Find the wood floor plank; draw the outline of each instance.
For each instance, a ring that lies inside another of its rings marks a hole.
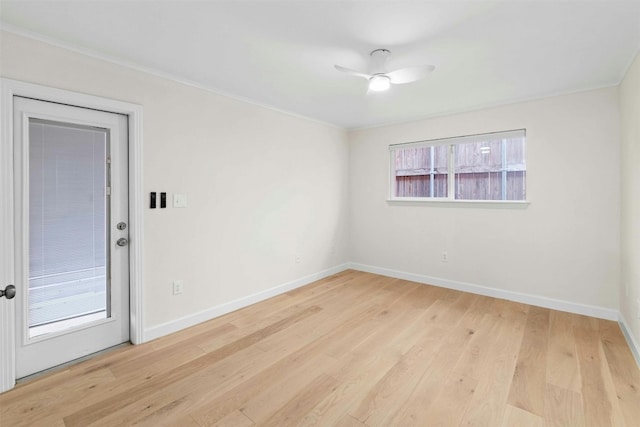
[[[494,353],[494,346],[493,339],[495,339],[498,327],[501,321],[500,317],[487,315],[490,311],[494,300],[489,298],[480,299],[470,308],[462,319],[460,327],[465,328],[471,336],[469,343],[462,351],[453,369],[459,374],[467,377],[477,379],[482,377],[487,364],[487,359]]]
[[[155,389],[167,386],[183,376],[197,373],[199,369],[221,359],[225,358],[286,327],[320,310],[316,307],[311,307],[303,311],[239,340],[195,360],[187,366],[181,366],[168,372],[164,375],[156,377],[135,387],[131,390],[115,395],[104,401],[81,410],[64,418],[65,423],[71,426],[85,426],[113,412],[119,408],[136,400],[139,396],[151,392]]]
[[[113,377],[109,367],[121,360],[126,360],[136,357],[141,354],[151,355],[155,349],[148,345],[135,346],[129,345],[114,350],[105,354],[99,355],[80,364],[74,365],[61,370],[56,370],[42,377],[38,378],[38,381],[30,381],[18,384],[10,393],[0,394],[0,399],[8,408],[15,402],[20,402],[27,396],[36,399],[41,395],[49,394],[71,381],[78,375],[86,375],[92,379],[91,373],[95,371],[101,371]],[[59,398],[65,395],[59,394]]]
[[[526,426],[635,426],[640,418],[640,372],[617,323],[377,275],[350,270],[148,343],[136,346],[125,346],[27,382],[0,396],[0,424],[14,427],[111,426],[180,427],[282,425],[370,427],[443,425]]]
[[[546,372],[549,335],[549,310],[537,307],[532,307],[529,312],[514,374],[507,403],[511,405],[527,411],[540,417],[544,416],[544,406],[547,372]]]
[[[625,424],[623,412],[621,405],[622,401],[621,396],[617,393],[614,379],[612,375],[611,370],[606,357],[602,341],[599,342],[600,353],[601,370],[603,378],[604,387],[611,403],[611,423],[615,426],[624,426]],[[625,401],[628,402],[627,398]]]
[[[386,425],[387,419],[393,416],[396,408],[406,400],[412,392],[423,374],[425,365],[429,365],[433,359],[433,352],[423,344],[416,344],[395,363],[385,374],[363,397],[357,407],[348,413],[368,426],[381,426]]]
[[[139,397],[127,405],[116,410],[95,422],[96,425],[125,425],[132,423],[154,426],[152,420],[157,419],[156,412],[163,413],[163,425],[182,425],[185,419],[196,418],[192,408],[203,401],[209,402],[212,397],[226,392],[240,379],[254,376],[281,357],[274,353],[265,353],[254,345],[236,353],[233,358],[227,358],[211,365],[203,368],[198,372],[176,380],[171,384]],[[234,406],[227,409],[216,421],[223,418],[239,406]],[[163,409],[169,405],[173,406],[174,410],[167,414]]]
[[[292,332],[302,339],[315,338],[319,339],[339,327],[343,332],[331,341],[334,346],[338,345],[339,339],[343,342],[349,340],[349,345],[353,345],[353,340],[359,337],[353,331],[360,325],[366,323],[368,318],[373,321],[389,313],[381,307],[383,303],[388,307],[394,306],[396,301],[402,297],[406,292],[409,292],[416,287],[406,287],[404,292],[399,294],[394,293],[390,294],[389,288],[394,283],[391,281],[375,290],[369,290],[369,296],[359,291],[350,298],[337,298],[326,305],[330,309],[326,312],[328,317],[322,321],[317,321],[310,325],[291,328],[288,332]],[[267,351],[278,337],[274,337],[270,340],[264,341],[258,345]],[[348,322],[353,328],[344,328],[344,322]],[[328,354],[334,356],[326,347],[323,351]],[[285,340],[291,338],[286,336],[281,338]]]
[[[408,294],[401,294],[402,300],[398,302],[398,298],[392,300],[388,303],[384,304],[378,301],[371,316],[348,329],[340,336],[332,340],[322,351],[326,354],[335,358],[339,358],[361,346],[363,342],[367,342],[374,333],[379,340],[389,339],[389,336],[395,336],[399,330],[386,327],[389,325],[394,325],[398,318],[404,319],[406,321],[411,321],[415,319],[416,311],[411,309],[411,305],[409,301],[413,299],[411,296],[415,293],[416,288],[409,288]],[[382,296],[382,298],[388,298],[388,296]]]
[[[492,426],[501,424],[509,393],[527,319],[528,309],[519,304],[501,300],[495,300],[491,312],[486,315],[490,331],[487,338],[491,351],[482,360],[482,367],[477,378],[478,383],[473,396],[462,419],[461,425],[471,425]]]
[[[164,414],[163,422],[180,424],[174,415],[188,411],[193,412],[201,401],[207,401],[210,397],[211,384],[215,384],[214,394],[224,393],[244,378],[251,378],[258,373],[264,373],[267,368],[293,350],[313,341],[311,338],[292,340],[283,340],[277,332],[262,340],[256,341],[255,345],[239,351],[234,356],[236,360],[227,358],[215,364],[210,364],[192,375],[186,375],[182,378],[175,381],[166,388],[146,395],[126,406],[110,414],[104,418],[104,425],[129,423],[134,421],[138,423],[146,419],[154,419],[156,411],[164,412],[163,408],[172,404],[176,409],[173,414]],[[324,325],[329,325],[333,322],[339,322],[340,317],[329,319],[317,318],[313,319],[309,317],[293,324],[286,329],[291,333],[298,325],[320,320]],[[265,353],[257,346],[261,341],[275,340],[281,346],[271,347],[271,352]],[[308,359],[299,357],[296,361],[308,363]],[[288,368],[291,368],[295,360],[291,359]],[[133,420],[128,414],[134,414]],[[323,312],[318,312],[318,317]],[[350,311],[344,314],[349,315]]]
[[[585,422],[586,426],[600,427],[613,425],[613,421],[612,404],[611,399],[606,390],[604,380],[604,376],[602,371],[603,367],[600,354],[599,334],[590,329],[590,325],[587,323],[588,330],[581,326],[575,326],[574,331],[582,385],[581,390],[585,415]]]
[[[253,398],[276,384],[283,384],[288,387],[291,377],[299,372],[319,372],[315,369],[322,367],[327,356],[322,354],[312,355],[315,351],[305,349],[284,358],[264,369],[260,373],[241,382],[236,385],[221,392],[212,389],[210,394],[200,393],[195,396],[196,399],[188,411],[201,426],[209,426],[214,425],[231,412],[239,408],[243,409]],[[175,425],[179,425],[178,419]]]
[[[116,380],[110,370],[106,368],[89,371],[81,376],[72,376],[68,370],[51,375],[43,381],[33,381],[7,393],[0,394],[0,420],[11,420],[11,426],[29,426],[38,424],[45,425],[50,422],[55,409],[62,405],[67,405],[75,399],[80,399],[101,384],[112,383]],[[42,390],[37,388],[41,382],[43,386]],[[46,381],[54,378],[55,381]],[[57,417],[62,421],[61,417]]]
[[[182,365],[206,354],[202,349],[195,345],[181,345],[167,348],[163,353],[163,358],[159,359],[140,358],[130,363],[119,364],[109,368],[116,378],[123,377],[134,374],[138,376],[147,376],[165,372],[176,366]]]
[[[321,397],[330,392],[337,386],[337,382],[334,378],[324,374],[323,373],[304,388],[298,395],[274,413],[266,420],[260,423],[261,426],[269,427],[272,426],[297,426],[301,418],[312,408],[317,404]]]
[[[459,425],[475,392],[479,380],[466,376],[454,371],[450,374],[448,378],[442,382],[442,386],[438,394],[434,400],[430,402],[424,402],[425,409],[420,415],[420,420],[429,420],[429,425],[434,427],[439,426],[445,427],[453,425]]]
[[[174,406],[177,413],[193,409],[193,395],[201,395],[208,396],[207,385],[211,380],[217,384],[216,390],[224,392],[226,385],[230,384],[229,378],[223,377],[226,372],[234,372],[232,367],[225,368],[225,361],[221,365],[207,373],[203,372],[192,380],[188,377],[183,380],[175,382],[172,387],[172,393],[153,393],[111,414],[104,418],[105,426],[111,423],[140,422],[145,419],[154,419],[154,411],[162,411],[168,405]],[[311,337],[306,336],[292,342],[290,337],[280,337],[275,333],[269,337],[256,343],[258,345],[263,342],[270,341],[277,343],[277,347],[260,359],[262,363],[266,362],[278,356],[274,351],[281,351],[279,346],[288,351],[292,350],[291,344],[299,346]],[[318,318],[314,320],[324,328],[331,328],[332,324],[339,325],[342,317],[354,316],[354,311],[345,310],[343,314],[326,319]],[[251,376],[251,372],[261,368],[254,364],[247,368],[242,366],[235,370],[236,376],[240,377]],[[301,326],[309,328],[303,324],[308,323],[308,318],[303,321],[297,323],[286,330],[290,333],[294,331]],[[163,419],[168,422],[174,421],[171,416],[167,416]],[[122,414],[136,414],[133,419]],[[367,300],[363,299],[363,305],[368,304]],[[177,400],[172,396],[183,396]],[[296,306],[298,311],[301,308]],[[389,281],[389,285],[394,282]],[[334,304],[334,308],[338,305]]]
[[[348,421],[352,424],[355,419],[348,414],[349,409],[357,402],[364,393],[374,387],[377,382],[391,369],[396,362],[397,358],[373,353],[368,357],[364,357],[358,353],[343,357],[337,370],[344,374],[335,376],[336,379],[340,378],[340,382],[331,393],[329,393],[301,419],[301,424],[307,426],[314,426],[335,425]],[[331,370],[336,372],[336,366]]]
[[[345,416],[336,422],[333,426],[334,427],[366,427],[366,425],[360,422],[360,421],[349,415],[345,415]]]
[[[599,319],[583,315],[571,314],[571,320],[574,327],[587,331],[599,331],[600,325]]]
[[[442,363],[452,367],[451,373],[444,380],[448,367],[443,370],[438,362],[427,368],[423,379],[412,395],[396,414],[393,422],[399,425],[419,425],[423,420],[428,419],[430,423],[446,425],[458,425],[466,410],[466,406],[473,397],[477,383],[477,379],[486,367],[483,361],[492,350],[491,339],[494,332],[490,326],[498,324],[498,319],[491,316],[486,316],[494,300],[490,298],[478,296],[468,307],[464,315],[460,318],[458,327],[463,334],[469,335],[469,341],[460,351],[454,346],[450,357],[445,352],[441,357]],[[459,353],[457,363],[452,362]],[[449,400],[455,395],[454,401]]]
[[[162,390],[147,394],[139,399],[106,416],[98,425],[102,424],[107,425],[131,423],[145,423],[147,419],[152,420],[157,418],[155,412],[163,412],[163,423],[174,423],[179,426],[182,417],[164,413],[164,408],[171,405],[177,414],[187,411],[192,411],[199,400],[206,400],[211,388],[210,384],[216,384],[215,393],[222,393],[234,385],[236,377],[240,379],[250,377],[263,370],[271,364],[293,350],[293,346],[304,346],[304,340],[282,339],[277,331],[269,336],[256,342],[252,347],[235,353],[236,361],[227,359],[216,364],[209,365],[191,376],[186,373],[182,379],[178,379],[168,386],[166,392]],[[286,329],[290,333],[303,324],[319,321],[326,326],[334,322],[339,324],[340,316],[334,316],[330,319],[322,319],[320,310],[313,319],[307,318],[294,323]],[[275,340],[281,347],[272,347],[269,353],[262,352],[259,348],[260,342]],[[352,316],[352,312],[346,311],[343,316]],[[259,364],[251,361],[256,359],[257,354],[259,358]],[[311,338],[304,338],[310,342]],[[298,311],[303,310],[298,306]]]
[[[634,364],[635,360],[622,334],[618,325],[609,321],[600,331],[601,342],[606,364],[606,368],[610,374],[614,387],[618,405],[620,406],[626,425],[630,426],[640,422],[640,371]],[[607,322],[602,320],[601,324]]]
[[[551,311],[549,322],[549,343],[547,355],[547,382],[561,388],[572,390],[579,393],[581,389],[578,361],[576,353],[575,340],[571,318],[573,315],[565,312],[555,311]]]
[[[256,308],[247,316],[235,318],[232,323],[243,330],[256,330],[261,329],[298,311],[311,305],[321,307],[331,302],[353,301],[364,293],[372,290],[373,283],[369,284],[371,286],[360,286],[364,283],[362,279],[355,279],[350,282],[350,286],[346,287],[339,283],[329,282],[332,286],[324,286],[320,288],[314,287],[309,294],[303,293],[299,293],[295,297],[291,297],[286,301],[287,305],[279,305],[271,310],[261,309]],[[335,295],[341,295],[342,299],[337,299]]]
[[[250,346],[236,352],[232,358],[224,358],[202,367],[196,372],[185,371],[185,375],[166,385],[139,395],[92,423],[93,426],[132,425],[142,424],[153,425],[158,423],[154,420],[162,420],[162,425],[177,425],[172,423],[176,417],[185,418],[184,414],[192,404],[193,396],[202,394],[213,387],[216,391],[223,390],[233,382],[233,378],[253,375],[278,358],[276,354],[266,354],[255,346]]]
[[[220,420],[214,425],[217,427],[250,427],[256,424],[250,419],[240,410],[235,410],[237,411],[232,412]]]
[[[562,427],[566,426],[581,427],[585,426],[584,411],[581,394],[575,391],[558,387],[552,384],[547,384],[545,396],[545,416],[544,414],[545,425],[551,427]]]
[[[306,359],[306,363],[288,369],[262,392],[242,403],[242,413],[255,422],[259,424],[268,418],[273,414],[275,408],[283,406],[288,402],[292,400],[304,390],[317,376],[318,372],[322,372],[322,367],[329,366],[335,361],[330,357],[321,353],[311,358]]]
[[[236,326],[229,322],[222,323],[220,318],[213,321],[204,322],[200,324],[190,327],[184,330],[179,334],[171,334],[157,339],[148,344],[155,350],[160,350],[164,348],[175,346],[179,343],[182,345],[188,345],[199,344],[204,341],[226,335],[238,329]]]
[[[520,408],[509,405],[506,405],[502,427],[510,427],[514,426],[523,427],[544,427],[544,420],[540,417]]]
[[[471,330],[460,324],[457,328],[450,329],[437,343],[424,342],[431,349],[430,353],[431,359],[424,364],[424,369],[417,379],[417,383],[410,393],[397,407],[394,411],[390,411],[390,417],[389,423],[395,425],[419,425],[426,419],[425,414],[429,409],[425,402],[430,402],[436,399],[440,392],[443,384],[453,370],[459,357],[470,341],[473,335]]]
[[[307,426],[333,424],[344,418],[351,406],[357,404],[363,395],[381,381],[384,376],[417,344],[433,347],[438,345],[446,335],[445,328],[424,328],[425,319],[431,316],[429,310],[415,309],[413,304],[406,305],[410,301],[415,301],[415,290],[406,295],[404,308],[392,318],[386,317],[384,323],[370,326],[372,332],[363,334],[368,337],[354,345],[326,373],[340,380],[340,384],[305,416],[301,423]],[[399,332],[398,325],[407,325]],[[418,297],[425,297],[424,293]]]
[[[265,369],[258,375],[217,397],[209,399],[201,399],[205,404],[201,406],[196,405],[193,409],[193,416],[203,426],[212,425],[230,409],[243,404],[264,391],[271,384],[281,378],[283,371],[288,369],[319,353],[323,353],[329,344],[336,341],[341,341],[345,336],[349,336],[349,332],[354,330],[355,326],[371,318],[375,318],[377,313],[384,311],[374,297],[371,301],[364,300],[356,307],[351,310],[344,310],[321,323],[327,329],[326,333],[319,338],[302,347]],[[392,307],[398,301],[398,295],[393,299],[388,301],[387,307]],[[296,341],[300,341],[299,337]]]

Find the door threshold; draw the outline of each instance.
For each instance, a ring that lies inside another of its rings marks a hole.
[[[62,332],[64,330],[83,325],[98,320],[106,319],[107,317],[106,310],[102,310],[94,313],[86,314],[81,315],[36,326],[29,327],[29,338],[35,338],[45,334]]]
[[[121,348],[132,345],[130,342],[126,342],[102,350],[97,352],[93,353],[87,355],[53,367],[21,378],[16,380],[16,385],[31,381],[53,373],[61,371],[69,367],[103,354],[105,354],[118,349]]]

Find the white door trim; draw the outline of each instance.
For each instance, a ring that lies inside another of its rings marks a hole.
[[[0,204],[0,234],[4,234],[5,230],[14,230],[13,211],[13,96],[20,96],[122,114],[128,115],[129,161],[129,215],[130,307],[130,339],[133,344],[139,344],[145,341],[143,331],[143,229],[142,142],[142,106],[134,104],[42,86],[4,78],[0,78],[0,193],[11,202]],[[2,298],[0,302],[0,393],[13,388],[15,384],[15,301]],[[15,282],[13,239],[0,239],[0,289]]]

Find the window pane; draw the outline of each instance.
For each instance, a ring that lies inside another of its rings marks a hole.
[[[526,172],[525,149],[525,138],[511,138],[506,140],[506,166],[507,172],[506,195],[506,200],[526,200]]]
[[[394,197],[447,197],[448,179],[448,172],[447,145],[429,146],[414,147],[394,150],[392,154],[394,162]]]
[[[455,198],[463,200],[525,200],[525,183],[524,136],[514,138],[502,138],[458,144],[454,144],[455,168]]]
[[[106,131],[97,129],[85,129],[61,123],[31,119],[29,126],[29,301],[29,327],[34,327],[106,311],[107,273],[107,207],[105,198],[107,137]]]

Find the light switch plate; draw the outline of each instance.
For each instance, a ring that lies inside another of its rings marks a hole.
[[[173,197],[173,207],[176,208],[186,208],[187,206],[187,195],[185,194],[174,194]]]

